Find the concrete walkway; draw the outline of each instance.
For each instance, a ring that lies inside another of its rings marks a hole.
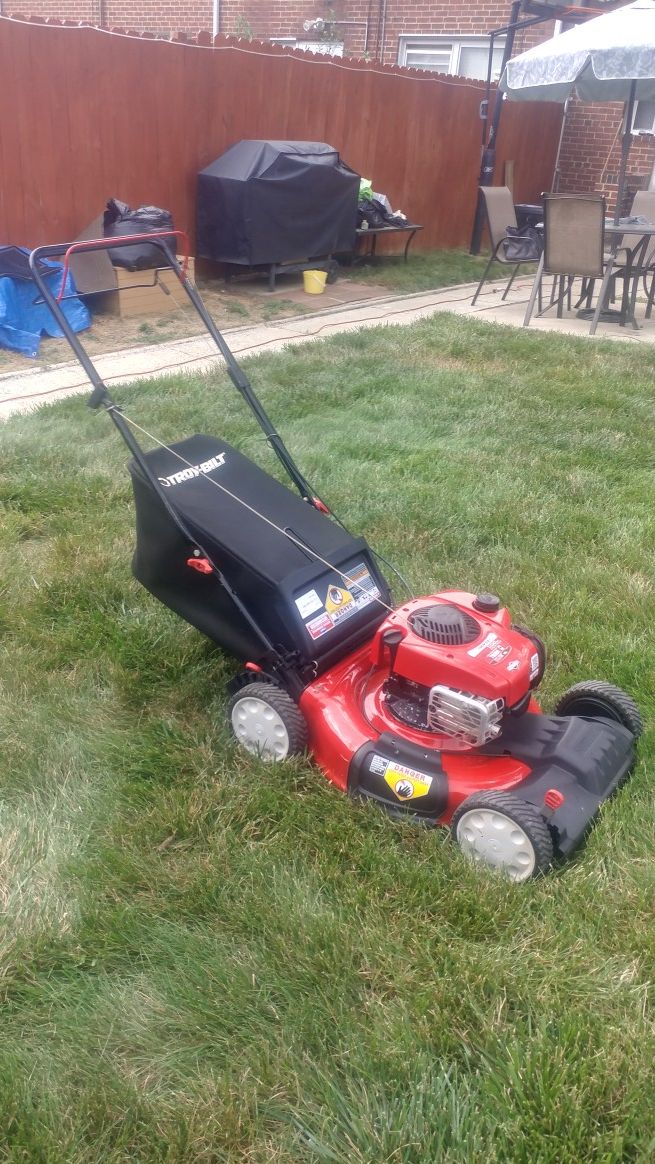
[[[532,280],[528,277],[516,280],[508,299],[502,303],[503,283],[487,284],[473,309],[470,305],[475,286],[463,285],[409,295],[383,297],[352,302],[336,310],[332,308],[301,316],[256,325],[225,329],[223,334],[236,357],[281,349],[289,343],[299,344],[345,331],[386,324],[408,324],[438,312],[451,312],[497,324],[521,327]],[[193,338],[104,354],[93,359],[98,372],[108,386],[183,371],[203,371],[223,362],[208,334]],[[72,394],[89,392],[90,387],[83,370],[76,360],[66,363],[0,374],[0,420],[16,412],[29,411]],[[589,323],[569,313],[560,321],[553,310],[531,321],[530,331],[553,331],[585,337],[591,342],[606,338],[632,343],[655,344],[655,319],[645,320],[641,311],[639,330],[606,323],[600,325],[595,337],[589,337]]]

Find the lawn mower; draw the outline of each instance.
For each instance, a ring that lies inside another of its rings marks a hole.
[[[29,258],[34,279],[93,385],[89,407],[105,409],[128,447],[136,513],[135,577],[159,600],[237,659],[241,668],[231,684],[228,721],[239,746],[269,762],[308,751],[328,779],[344,792],[420,823],[447,825],[466,856],[522,882],[571,854],[581,842],[602,804],[630,773],[643,722],[630,696],[604,681],[578,682],[561,697],[552,715],[542,713],[535,696],[547,660],[542,640],[529,629],[514,622],[495,594],[448,590],[394,604],[378,555],[337,521],[297,467],[173,250],[170,231],[141,236],[162,251],[162,265],[174,270],[226,363],[231,381],[248,405],[297,492],[287,488],[220,437],[196,435],[144,452],[135,435],[136,424],[112,398],[39,271],[39,259],[64,256],[61,300],[73,254],[123,245],[119,238],[37,248]],[[125,244],[143,241],[130,235]]]

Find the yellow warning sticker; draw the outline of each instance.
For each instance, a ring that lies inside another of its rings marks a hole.
[[[395,765],[389,764],[383,778],[399,800],[405,801],[425,796],[429,793],[432,782],[432,777],[418,772],[403,765]]]
[[[334,585],[329,586],[325,604],[325,608],[328,613],[332,614],[340,612],[353,602],[353,597],[350,591]]]

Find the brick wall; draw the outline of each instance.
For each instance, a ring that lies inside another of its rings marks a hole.
[[[333,0],[332,4],[321,0],[286,0],[221,0],[221,28],[227,34],[249,29],[255,37],[264,39],[274,36],[294,36],[311,39],[311,34],[303,32],[303,22],[320,16],[329,21],[333,16],[336,35],[344,43],[346,55],[367,54],[388,64],[397,63],[400,34],[416,33],[442,35],[462,33],[473,35],[485,35],[507,23],[510,4],[505,0],[488,0],[472,9],[466,7],[461,0],[424,0],[415,4],[404,0],[387,0],[386,11],[380,0]],[[522,32],[517,35],[518,52],[535,40],[534,33]]]
[[[622,104],[592,105],[572,101],[568,110],[560,157],[560,190],[578,193],[594,190],[607,195],[609,204],[613,209],[616,184],[620,165],[621,143]],[[652,137],[637,137],[632,140],[627,166],[628,187],[643,188],[648,182],[655,160],[655,143]],[[627,204],[620,209],[625,212],[628,208]]]
[[[25,5],[19,9],[19,3],[2,5],[2,13],[8,15],[22,11],[23,13],[47,18],[51,17],[68,20],[78,20],[94,24],[99,24],[99,9],[98,0],[26,0]]]
[[[386,0],[386,8],[381,0],[259,0],[219,0],[220,31],[224,34],[267,40],[272,37],[295,37],[301,40],[315,40],[317,36],[303,29],[303,22],[321,17],[334,29],[337,39],[344,43],[346,55],[365,55],[392,65],[397,60],[400,33],[456,34],[485,35],[507,23],[510,6],[509,0],[487,0],[470,10],[459,0],[420,0],[416,4],[403,0]],[[25,11],[36,16],[79,20],[105,27],[123,27],[162,34],[174,29],[191,33],[212,28],[213,0],[57,0],[26,0]],[[534,41],[534,33],[517,34],[517,52]],[[541,35],[550,35],[550,23]]]

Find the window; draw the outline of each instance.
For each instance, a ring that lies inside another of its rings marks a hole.
[[[634,134],[655,134],[655,100],[638,100],[635,105],[631,131]]]
[[[399,37],[398,63],[403,66],[478,79],[486,79],[488,66],[489,44],[489,37],[448,37],[425,35],[415,35]],[[504,38],[498,38],[494,43],[491,80],[497,80],[500,75],[504,46]]]

